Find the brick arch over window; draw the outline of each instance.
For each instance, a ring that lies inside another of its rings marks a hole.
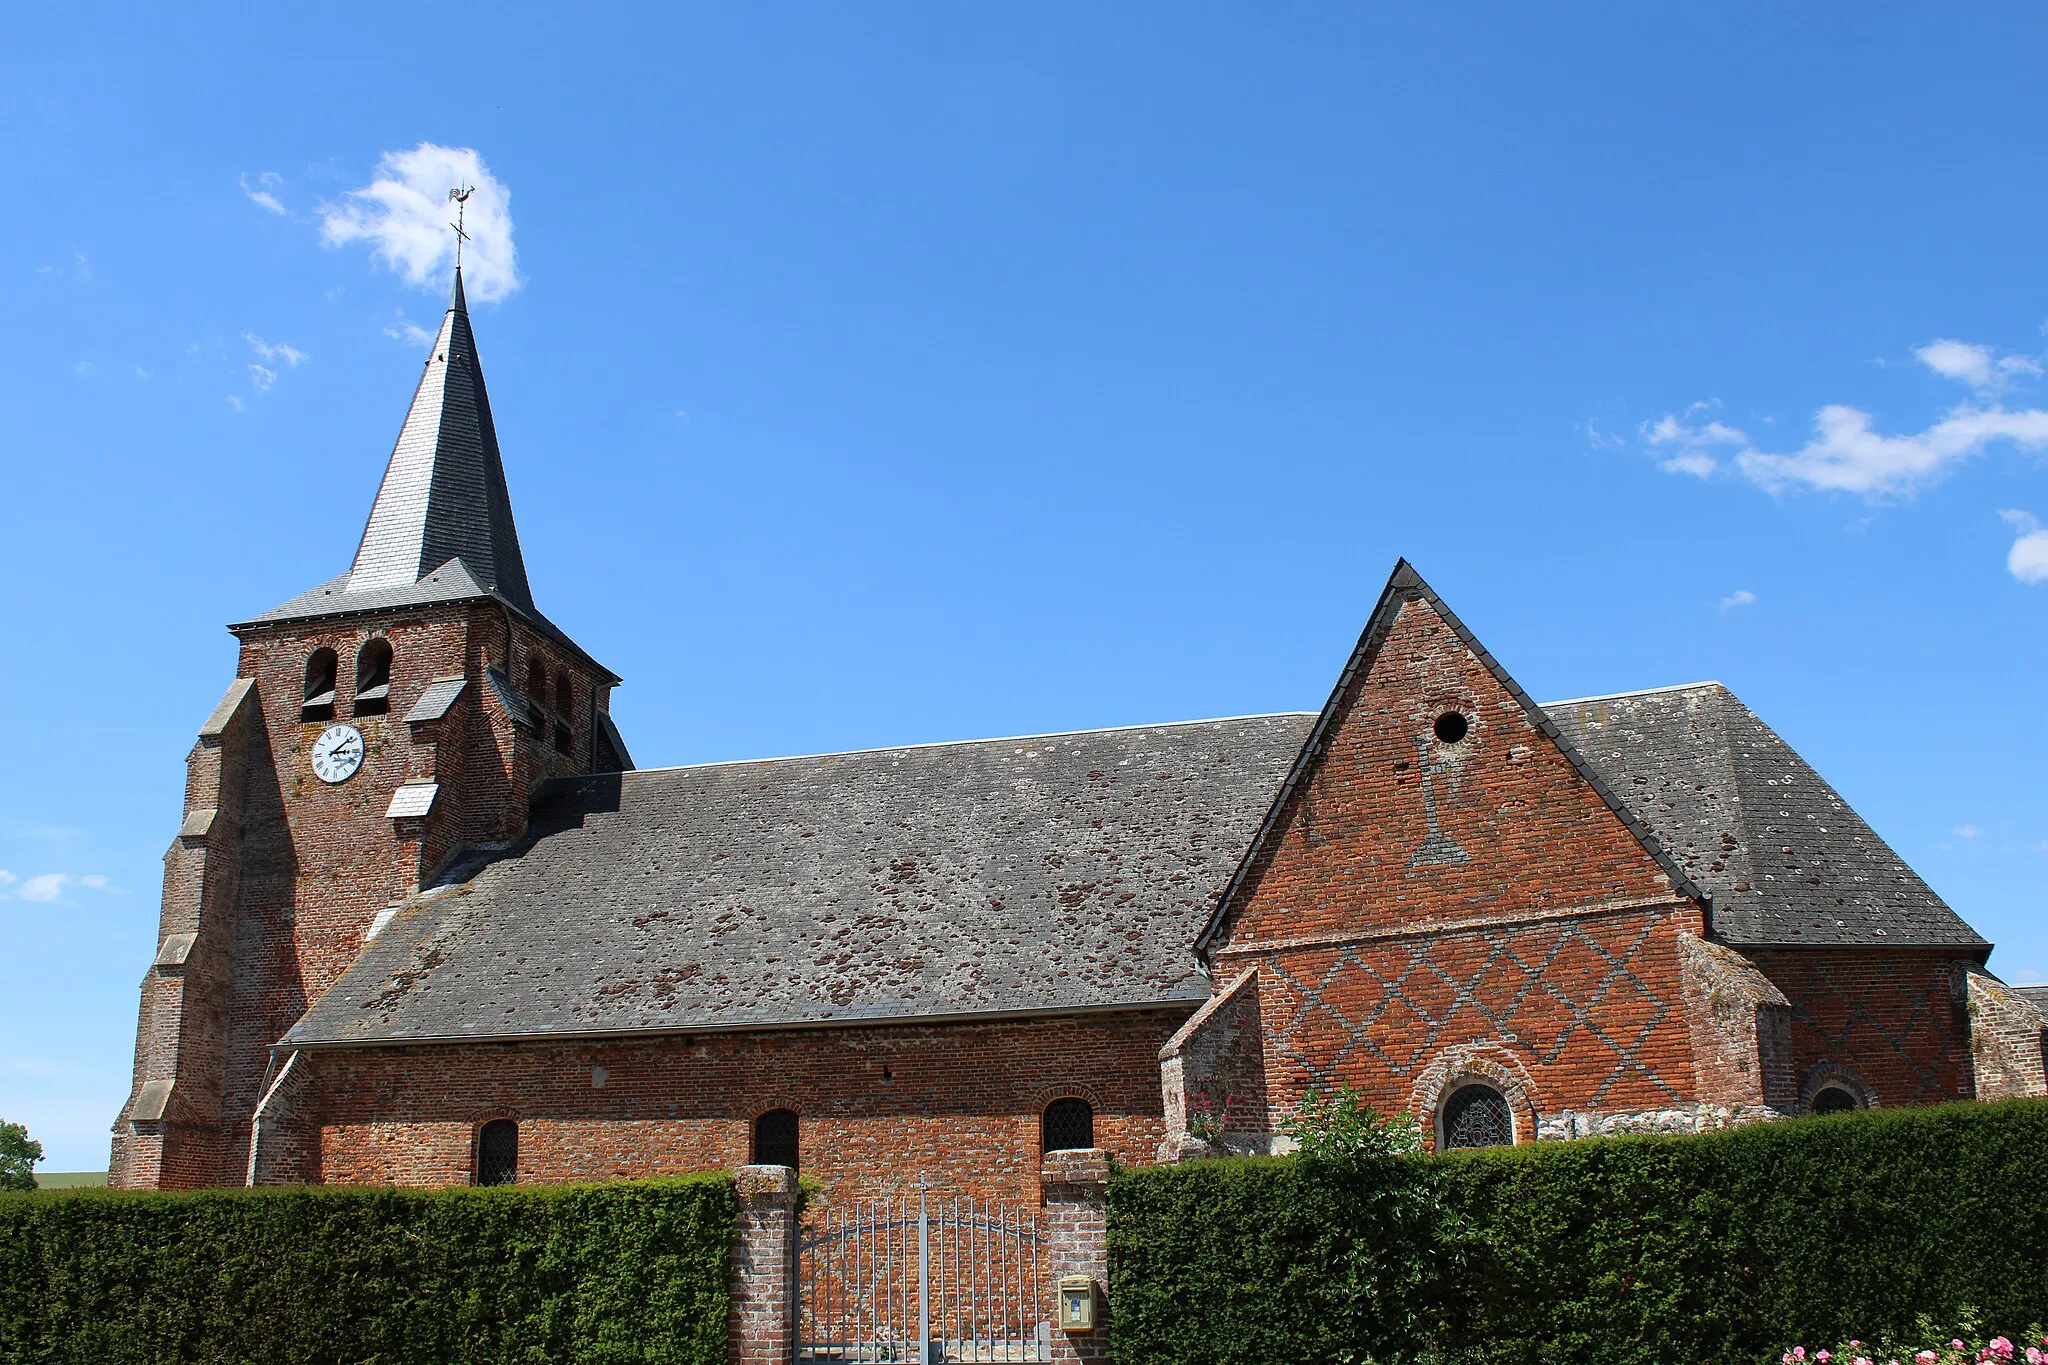
[[[1837,1090],[1844,1092],[1853,1100],[1855,1108],[1868,1109],[1879,1107],[1879,1100],[1875,1090],[1855,1068],[1833,1061],[1822,1061],[1810,1068],[1800,1085],[1801,1108],[1813,1112],[1824,1091]]]
[[[1537,1088],[1519,1058],[1501,1044],[1477,1043],[1450,1048],[1437,1055],[1420,1075],[1411,1091],[1411,1110],[1434,1147],[1442,1149],[1444,1138],[1443,1123],[1446,1104],[1458,1089],[1477,1083],[1493,1088],[1506,1100],[1513,1124],[1513,1141],[1518,1144],[1534,1140],[1538,1131]]]

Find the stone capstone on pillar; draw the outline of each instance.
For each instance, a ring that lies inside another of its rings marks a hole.
[[[734,1235],[729,1359],[736,1365],[787,1365],[793,1355],[794,1343],[798,1233],[798,1183],[792,1168],[778,1165],[750,1165],[737,1168],[733,1177],[740,1207]]]

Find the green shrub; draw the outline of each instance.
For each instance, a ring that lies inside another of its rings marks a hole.
[[[1127,1173],[1110,1190],[1112,1350],[1118,1364],[1376,1360],[1744,1362],[1772,1359],[1795,1342],[1909,1334],[1923,1318],[2022,1325],[2048,1313],[2048,1101],[2015,1101],[1803,1119],[1690,1138],[1592,1140],[1372,1163],[1351,1183],[1291,1158],[1209,1162]],[[1426,1226],[1387,1220],[1388,1209],[1436,1208]],[[1403,1179],[1427,1184],[1432,1195],[1418,1199]]]
[[[0,1360],[30,1362],[366,1362],[656,1362],[703,1365],[725,1360],[732,1228],[738,1207],[729,1177],[712,1175],[628,1184],[407,1192],[387,1189],[295,1189],[154,1194],[84,1191],[0,1196]]]

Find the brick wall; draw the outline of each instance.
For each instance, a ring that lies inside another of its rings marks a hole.
[[[1977,1098],[1986,1100],[2048,1095],[2048,1022],[2030,1001],[1974,963],[1967,970],[1968,1006],[1971,1023],[1972,1060]]]
[[[926,1026],[885,1026],[552,1044],[425,1045],[318,1052],[317,1097],[305,1109],[319,1128],[320,1179],[329,1183],[454,1184],[470,1179],[475,1129],[491,1118],[518,1120],[520,1179],[538,1182],[625,1178],[738,1166],[750,1160],[751,1119],[768,1109],[790,1107],[800,1116],[801,1165],[833,1197],[864,1197],[914,1185],[922,1173],[950,1192],[1025,1203],[1038,1200],[1042,1109],[1055,1098],[1079,1095],[1095,1108],[1095,1142],[1131,1164],[1148,1163],[1164,1133],[1156,1055],[1189,1011],[1180,1009]]]
[[[1791,1064],[1803,1100],[1839,1068],[1852,1091],[1861,1083],[1876,1103],[1888,1106],[1936,1102],[1973,1096],[1966,977],[1969,964],[1940,950],[1831,948],[1745,951],[1790,1003]]]

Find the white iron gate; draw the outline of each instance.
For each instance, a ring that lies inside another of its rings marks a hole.
[[[1051,1360],[1052,1292],[1036,1211],[963,1196],[935,1196],[922,1185],[915,1195],[872,1199],[815,1211],[800,1241],[797,1359],[801,1362],[898,1362],[904,1365],[946,1365],[953,1362],[1038,1362]]]

